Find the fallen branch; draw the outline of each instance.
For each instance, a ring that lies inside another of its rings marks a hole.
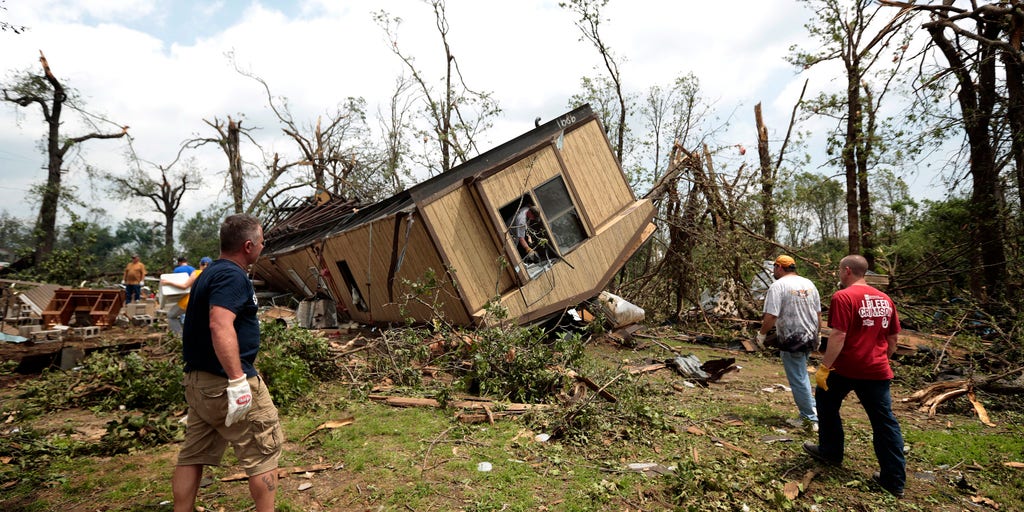
[[[301,441],[304,441],[316,433],[326,429],[334,429],[353,424],[354,422],[354,416],[350,416],[340,420],[336,420],[325,422],[318,426],[312,431],[310,433],[303,437]]]
[[[306,466],[294,466],[290,468],[277,468],[278,478],[286,478],[288,474],[300,474],[324,471],[332,468],[335,466],[328,464],[316,464],[318,465]],[[244,473],[236,473],[222,478],[219,481],[226,482],[239,481],[248,480],[249,477]]]
[[[449,408],[478,410],[491,409],[493,414],[523,413],[534,410],[546,410],[555,407],[548,404],[525,404],[517,403],[499,404],[481,399],[473,400],[464,399],[447,403]],[[442,405],[437,400],[428,398],[402,397],[391,397],[379,395],[369,395],[369,399],[374,401],[383,402],[394,407],[433,407],[438,408]],[[496,407],[498,411],[493,411]]]

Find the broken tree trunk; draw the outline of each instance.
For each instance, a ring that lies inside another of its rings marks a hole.
[[[1020,367],[1001,374],[979,379],[964,379],[949,381],[936,382],[916,392],[903,400],[907,402],[916,402],[920,404],[919,411],[928,413],[928,417],[933,417],[936,413],[939,406],[944,403],[963,395],[967,395],[980,419],[986,425],[993,426],[982,403],[975,397],[975,389],[985,389],[991,387],[997,382],[1011,375],[1024,371],[1024,367]]]

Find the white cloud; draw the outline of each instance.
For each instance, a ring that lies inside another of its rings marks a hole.
[[[40,0],[10,3],[6,19],[30,27],[23,35],[0,33],[0,70],[38,68],[38,51],[44,50],[55,73],[84,94],[88,108],[130,126],[137,152],[148,160],[166,165],[175,155],[181,142],[196,134],[214,134],[202,121],[242,116],[244,125],[262,128],[256,134],[268,150],[292,151],[266,107],[266,95],[257,82],[235,73],[224,54],[232,50],[240,66],[265,79],[274,94],[288,97],[296,121],[311,120],[350,96],[367,98],[371,117],[390,93],[404,66],[388,48],[383,31],[373,20],[373,13],[382,9],[402,19],[399,42],[401,50],[412,56],[427,80],[436,82],[443,74],[442,49],[430,6],[419,0],[382,0],[371,2],[308,0],[304,2],[258,1]],[[746,1],[740,9],[724,10],[714,3],[647,0],[613,0],[607,7],[601,35],[622,60],[621,71],[627,87],[638,92],[693,71],[699,78],[704,92],[723,116],[733,115],[730,137],[751,147],[754,137],[752,106],[763,101],[768,126],[781,138],[804,77],[783,60],[791,45],[801,41],[806,14],[801,3],[784,0]],[[471,89],[493,92],[504,112],[488,135],[485,149],[532,128],[534,117],[551,118],[564,112],[582,77],[604,72],[597,51],[581,38],[572,13],[558,7],[556,0],[448,0],[449,43]],[[36,113],[26,112],[26,122],[18,127],[10,104],[0,105],[0,166],[6,187],[43,179],[42,158],[33,146],[44,131]],[[222,191],[222,181],[212,175],[224,166],[224,156],[212,145],[194,153],[210,176],[205,192],[186,198],[182,215],[191,215]],[[91,141],[83,145],[90,162],[112,169],[124,166],[121,141]],[[147,209],[147,205],[104,199],[101,203],[115,216]],[[5,205],[13,214],[35,216],[31,209]],[[813,73],[812,90],[831,78]],[[245,158],[259,160],[255,148],[249,148]],[[82,181],[76,171],[69,179]]]

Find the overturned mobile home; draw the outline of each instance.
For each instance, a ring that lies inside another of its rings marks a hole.
[[[596,296],[653,231],[653,204],[633,196],[597,117],[586,104],[462,164],[379,203],[361,209],[337,200],[300,209],[278,222],[268,222],[264,253],[254,267],[255,275],[273,289],[291,292],[299,297],[328,296],[355,321],[369,324],[407,321],[428,322],[440,315],[453,324],[467,325],[485,323],[488,304],[499,303],[518,324],[535,321]],[[540,247],[528,263],[519,252],[508,227],[523,206],[534,206],[540,214],[530,227]]]

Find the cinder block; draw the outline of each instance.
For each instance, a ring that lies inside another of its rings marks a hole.
[[[23,325],[18,327],[18,334],[23,337],[30,338],[32,333],[36,332],[41,330],[41,326],[37,324],[38,325]]]
[[[149,315],[142,314],[140,315],[136,315],[132,317],[132,324],[136,326],[146,326],[154,324],[154,318]]]
[[[98,337],[101,329],[97,326],[86,326],[88,327],[73,328],[72,331],[74,335],[83,339],[87,339],[91,338]]]
[[[33,342],[38,343],[52,342],[61,340],[61,330],[40,330],[31,333],[30,338]]]

